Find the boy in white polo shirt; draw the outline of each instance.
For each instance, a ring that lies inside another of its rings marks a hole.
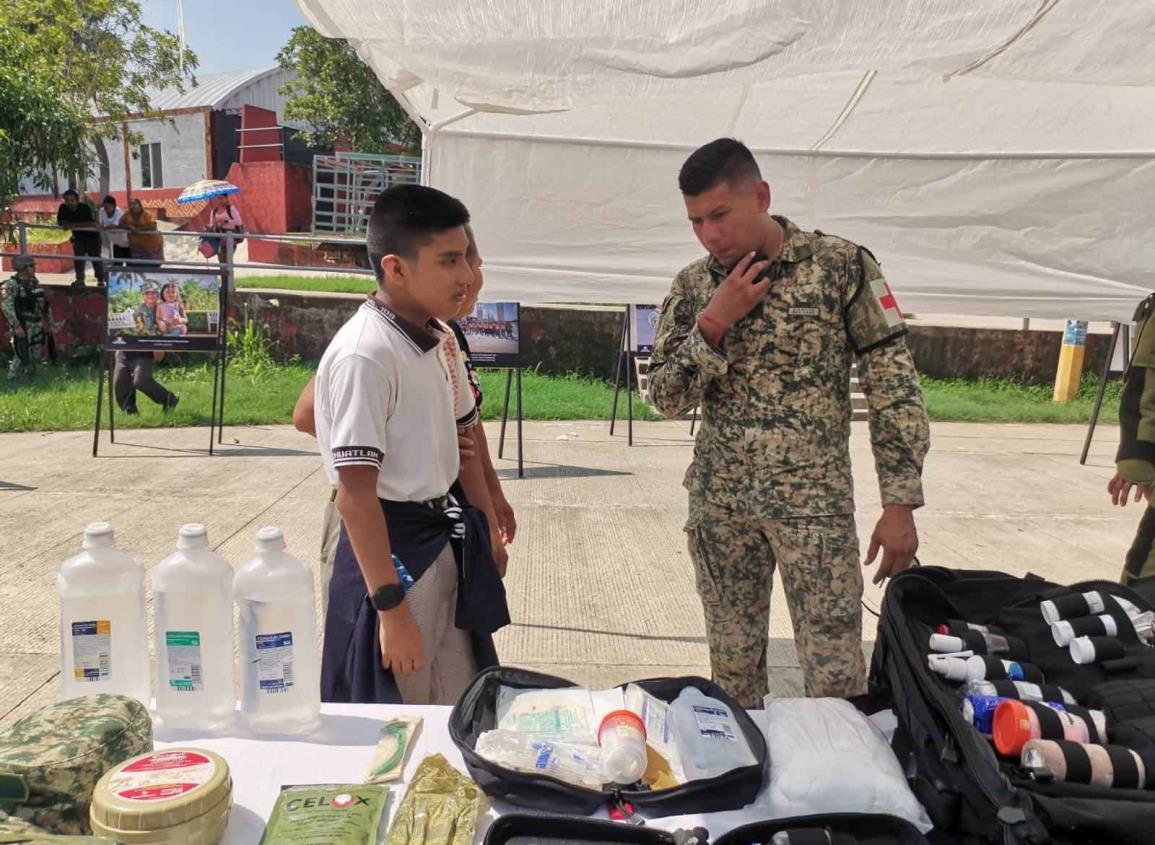
[[[322,669],[323,700],[453,704],[479,666],[476,637],[456,624],[465,617],[457,592],[459,566],[449,536],[463,531],[446,496],[458,476],[472,504],[493,515],[482,471],[476,459],[459,460],[458,429],[473,426],[478,415],[470,397],[455,419],[453,386],[466,378],[438,351],[445,330],[439,321],[453,317],[467,297],[473,277],[466,259],[468,211],[458,200],[432,188],[407,184],[384,192],[376,202],[369,221],[368,248],[378,279],[378,288],[338,332],[324,354],[317,373],[315,415],[318,442],[343,523],[330,589]],[[456,552],[497,571],[485,532],[485,520],[478,521]],[[395,566],[393,554],[402,561],[404,573]],[[504,592],[497,601],[504,610]]]

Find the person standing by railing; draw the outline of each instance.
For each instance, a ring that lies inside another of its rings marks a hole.
[[[75,286],[83,287],[85,278],[85,264],[90,261],[99,286],[105,286],[105,271],[101,253],[101,238],[92,209],[89,205],[80,201],[79,193],[69,188],[63,195],[64,202],[59,206],[56,219],[57,225],[71,233],[71,241],[74,258]]]
[[[156,218],[144,208],[140,200],[134,197],[129,203],[129,208],[121,217],[121,226],[129,230],[128,241],[132,258],[136,259],[164,261],[164,237],[158,230]]]

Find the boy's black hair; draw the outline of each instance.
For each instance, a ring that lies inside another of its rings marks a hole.
[[[733,184],[748,179],[761,179],[760,169],[751,151],[741,142],[731,138],[720,138],[695,150],[684,163],[679,174],[679,187],[684,195],[697,196],[723,183]]]
[[[376,200],[369,218],[366,238],[369,257],[379,282],[382,278],[381,260],[384,256],[393,254],[412,259],[416,257],[419,249],[435,235],[469,223],[469,212],[459,200],[437,189],[419,185],[401,185],[386,190]]]
[[[111,203],[115,208],[117,205],[117,201],[115,197],[111,195],[107,195],[102,199],[101,205],[105,205]]]
[[[62,198],[66,199],[70,196],[76,197],[79,201],[79,195],[77,191],[73,189],[68,189],[63,193]]]

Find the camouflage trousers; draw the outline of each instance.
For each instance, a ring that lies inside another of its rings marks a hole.
[[[45,333],[37,327],[30,327],[25,330],[25,337],[18,337],[9,330],[8,335],[12,356],[9,367],[8,376],[14,379],[33,372],[43,361],[45,357]]]
[[[770,603],[774,572],[780,572],[792,621],[797,652],[808,696],[849,696],[866,692],[866,669],[861,640],[861,599],[863,583],[858,543],[853,515],[766,520],[734,513],[691,495],[689,521],[686,527],[690,555],[695,567],[697,587],[704,609],[713,680],[746,708],[761,708],[768,689],[767,660]]]
[[[1145,508],[1131,546],[1127,554],[1120,580],[1125,585],[1136,579],[1155,576],[1155,506],[1149,506]]]

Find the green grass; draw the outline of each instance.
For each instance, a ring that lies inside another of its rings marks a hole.
[[[30,244],[54,244],[64,242],[70,238],[70,233],[62,229],[53,227],[51,228],[27,228],[27,239]]]
[[[29,381],[8,383],[0,372],[0,432],[81,430],[92,427],[96,388],[96,368],[91,367],[47,368]],[[315,370],[311,365],[284,364],[261,368],[257,375],[231,371],[227,382],[226,419],[227,425],[288,424],[298,395]],[[576,377],[553,378],[526,371],[523,375],[524,418],[537,420],[608,419],[611,407],[613,387],[601,381]],[[212,369],[206,364],[156,367],[156,379],[182,397],[179,407],[168,416],[144,396],[138,397],[139,416],[131,417],[117,413],[117,426],[125,428],[208,425],[211,403]],[[500,419],[505,379],[503,371],[482,371],[485,420]],[[658,419],[640,400],[635,402],[635,419]],[[516,413],[516,392],[511,393],[510,416]],[[625,415],[625,398],[623,394],[618,414]]]
[[[931,419],[940,421],[1028,423],[1086,423],[1090,418],[1096,381],[1090,375],[1084,381],[1077,401],[1062,406],[1051,403],[1051,387],[1019,385],[1005,381],[922,380]],[[91,427],[95,398],[95,368],[76,365],[68,368],[48,367],[30,381],[10,383],[0,373],[0,432],[77,430]],[[229,372],[226,423],[232,425],[289,423],[295,400],[315,369],[311,364],[247,364],[243,356]],[[575,376],[555,377],[523,372],[524,419],[533,420],[608,420],[614,389],[604,381]],[[142,397],[138,403],[142,414],[136,417],[118,416],[118,425],[125,427],[208,425],[211,397],[212,371],[206,363],[156,367],[157,379],[181,396],[181,404],[173,414],[163,415],[157,406]],[[485,420],[500,419],[506,374],[501,371],[482,370]],[[1112,381],[1104,400],[1100,423],[1116,423],[1121,384]],[[649,407],[637,400],[634,405],[636,419],[660,419]],[[625,415],[625,395],[620,397],[619,416]],[[515,412],[515,393],[511,398],[511,417]]]
[[[1053,387],[1049,386],[1026,386],[1005,380],[946,380],[923,378],[922,383],[930,419],[938,421],[1017,423],[1085,423],[1090,420],[1097,384],[1097,377],[1089,374],[1084,377],[1076,400],[1062,405],[1052,402]],[[1100,424],[1117,423],[1122,384],[1118,381],[1110,381],[1107,387],[1099,419]]]
[[[372,276],[353,277],[341,276],[260,276],[238,277],[236,281],[236,288],[260,288],[299,291],[311,291],[329,293],[347,293],[366,294],[372,291],[376,283]]]

